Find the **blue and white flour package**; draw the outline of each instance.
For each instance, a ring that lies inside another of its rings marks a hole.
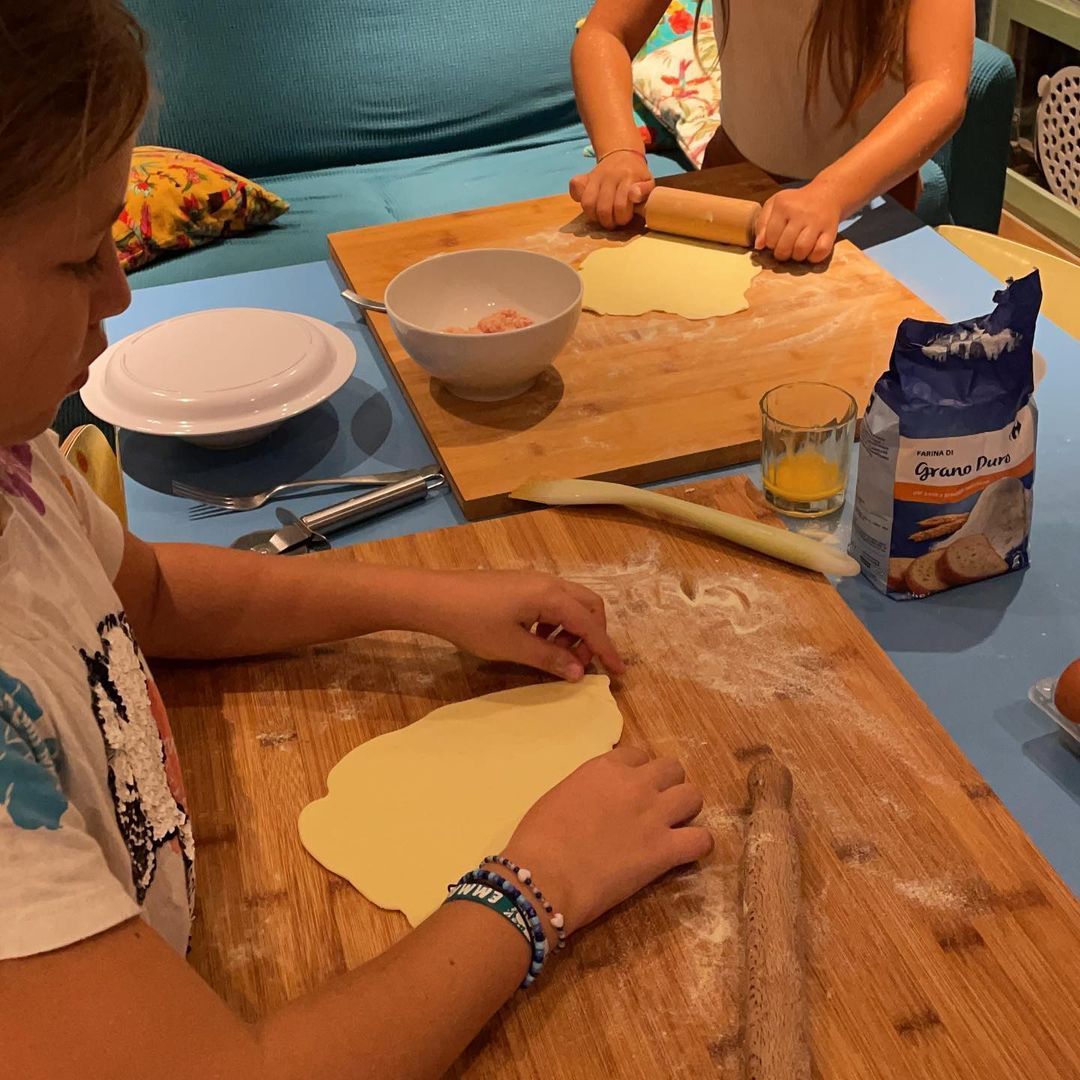
[[[851,552],[875,587],[898,599],[920,597],[1027,567],[1035,466],[1037,415],[1034,394],[1032,345],[1042,293],[1038,270],[994,293],[995,309],[988,315],[951,325],[907,319],[899,326],[889,368],[877,381],[862,424]]]

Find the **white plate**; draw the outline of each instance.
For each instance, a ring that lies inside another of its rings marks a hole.
[[[1080,753],[1080,725],[1070,722],[1057,708],[1054,703],[1054,698],[1057,680],[1053,678],[1044,678],[1032,686],[1029,692],[1029,699],[1055,722],[1062,731],[1071,741],[1071,747],[1075,752]]]
[[[355,368],[356,349],[346,334],[327,323],[300,314],[257,308],[225,308],[193,313],[159,322],[112,345],[93,363],[81,395],[86,406],[99,417],[124,429],[151,434],[177,436],[209,445],[241,445],[264,435],[278,424],[323,402],[344,384]]]

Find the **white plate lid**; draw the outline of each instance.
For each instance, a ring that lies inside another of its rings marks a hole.
[[[255,308],[226,308],[193,313],[160,322],[113,344],[93,363],[83,397],[88,407],[103,419],[132,429],[189,434],[238,430],[282,419],[319,403],[341,386],[355,367],[355,350],[347,337],[329,324],[294,313]],[[146,427],[135,426],[141,418]]]

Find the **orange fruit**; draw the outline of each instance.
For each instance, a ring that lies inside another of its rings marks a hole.
[[[1076,659],[1066,667],[1057,681],[1054,698],[1054,703],[1061,714],[1067,719],[1080,726],[1080,659]]]

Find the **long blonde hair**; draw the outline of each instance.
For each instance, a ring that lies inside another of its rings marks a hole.
[[[805,107],[808,111],[817,97],[823,69],[827,69],[830,82],[838,100],[845,104],[840,124],[851,119],[890,75],[902,75],[906,23],[910,0],[818,0],[818,6],[804,42],[807,53],[807,80]],[[721,25],[717,41],[721,55],[725,46],[730,18],[730,0],[714,0],[720,11],[714,11],[715,21]],[[694,31],[696,41],[704,0],[698,0]]]
[[[59,194],[113,156],[137,128],[146,109],[150,93],[143,32],[119,0],[0,0],[0,216],[9,214],[48,191]]]

